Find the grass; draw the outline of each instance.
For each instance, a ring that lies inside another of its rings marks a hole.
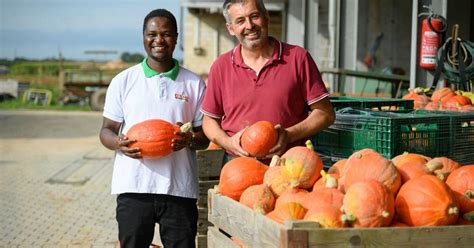
[[[90,106],[86,105],[82,106],[78,105],[65,105],[57,104],[43,105],[37,104],[30,102],[25,102],[24,103],[22,99],[16,99],[12,100],[9,100],[1,102],[0,103],[0,109],[19,109],[40,110],[54,110],[75,111],[91,111]]]

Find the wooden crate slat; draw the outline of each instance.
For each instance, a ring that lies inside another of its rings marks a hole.
[[[208,248],[239,248],[239,246],[233,242],[232,241],[232,240],[222,233],[220,232],[218,228],[214,227],[209,227],[209,228],[207,236],[208,240],[207,241]]]
[[[349,228],[329,229],[319,228],[317,223],[305,221],[287,221],[284,225],[280,225],[227,197],[215,193],[213,188],[209,192],[209,220],[215,227],[223,230],[233,236],[237,237],[251,247],[317,247],[321,246],[328,247],[366,246],[375,247],[474,247],[474,226],[409,227],[385,228]]]
[[[244,243],[250,245],[251,243],[253,247],[272,247],[272,245],[280,243],[280,225],[273,222],[273,221],[227,197],[215,194],[214,189],[210,189],[209,200],[208,204],[209,212],[208,218],[211,223],[233,236],[238,237]]]

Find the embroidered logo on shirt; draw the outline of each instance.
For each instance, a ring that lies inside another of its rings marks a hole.
[[[188,102],[189,98],[189,96],[187,96],[184,92],[181,94],[175,93],[175,98],[179,100],[182,100]]]

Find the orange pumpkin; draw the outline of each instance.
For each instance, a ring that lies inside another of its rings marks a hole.
[[[328,174],[337,174],[342,175],[344,171],[345,166],[347,159],[341,159],[332,165],[328,170]]]
[[[274,127],[272,123],[268,121],[259,121],[246,128],[244,132],[243,132],[240,140],[242,148],[249,153],[252,157],[262,157],[268,154],[269,150],[275,145],[278,139],[278,131]]]
[[[316,181],[320,176],[320,172],[323,168],[323,163],[319,156],[313,149],[312,143],[308,140],[306,143],[306,147],[301,146],[297,146],[290,149],[282,155],[282,160],[283,162],[281,166],[282,167],[281,172],[284,177],[288,179],[292,187],[297,187],[306,189],[311,188]]]
[[[458,217],[459,209],[455,197],[447,185],[435,176],[431,175],[426,175],[410,180],[404,184],[403,184],[396,198],[395,204],[397,213],[402,221],[410,226],[438,226],[455,224]]]
[[[444,101],[443,102],[444,105],[455,104],[453,105],[459,106],[472,105],[471,99],[465,96],[460,95],[456,95],[449,98]]]
[[[263,182],[264,175],[268,168],[266,165],[253,158],[245,157],[238,157],[227,162],[223,167],[220,174],[220,178],[218,188],[220,193],[233,199],[237,201],[239,200],[241,195],[245,189],[253,185],[262,184]]]
[[[402,184],[408,181],[409,180],[425,175],[431,174],[431,172],[427,166],[423,163],[415,160],[411,161],[408,161],[404,163],[400,166],[398,166],[398,170],[401,176],[402,180]]]
[[[338,182],[343,184],[343,188],[346,192],[350,188],[352,184],[369,179],[375,179],[382,183],[394,194],[396,194],[401,184],[401,177],[398,171],[391,161],[385,158],[375,151],[371,149],[364,149],[352,154],[348,159],[346,163],[346,167],[343,178]]]
[[[331,205],[337,208],[341,208],[343,204],[343,202],[344,194],[340,191],[334,188],[321,188],[308,193],[306,198],[304,199],[303,206],[308,209],[310,209],[323,205]]]
[[[275,196],[275,197],[279,197],[283,192],[289,188],[290,188],[290,184],[289,182],[281,173],[280,159],[276,154],[272,159],[270,163],[269,169],[265,172],[264,177],[264,184],[268,185]]]
[[[396,167],[398,167],[403,164],[409,161],[417,161],[424,164],[428,161],[432,159],[431,158],[415,153],[404,152],[404,153],[394,157],[391,160]]]
[[[263,184],[258,185],[253,185],[244,190],[239,200],[240,203],[248,207],[253,209],[259,213],[264,214],[264,215],[269,212],[273,210],[275,205],[275,198],[273,194],[268,186]]]
[[[296,202],[304,206],[303,202],[304,202],[307,197],[308,193],[309,192],[303,189],[291,188],[289,188],[283,192],[277,199],[275,205],[276,208],[280,205],[285,204],[291,202]]]
[[[454,91],[452,89],[448,88],[442,88],[434,91],[431,97],[431,100],[436,103],[439,103],[451,97],[456,95]]]
[[[323,171],[322,169],[321,173],[322,177],[317,180],[313,186],[313,191],[317,189],[324,188],[337,188],[338,186],[338,184],[339,174],[329,174]]]
[[[381,227],[390,225],[391,222],[394,216],[394,196],[382,183],[376,180],[366,180],[354,184],[349,188],[344,196],[343,203],[343,208],[345,213],[344,218],[346,221],[350,222],[353,227]]]
[[[409,89],[409,93],[402,97],[402,99],[409,100],[413,100],[414,102],[414,109],[420,109],[424,107],[430,102],[430,98],[424,94],[422,89],[418,88],[414,88],[416,89]]]
[[[342,213],[339,208],[329,205],[322,205],[322,206],[310,209],[309,209],[304,217],[304,220],[318,222],[322,228],[341,228],[346,226],[342,219]]]
[[[474,212],[474,164],[472,165],[466,165],[459,168],[453,171],[448,177],[446,183],[450,188],[452,190],[458,201],[460,206],[460,213],[462,214],[472,212]]]
[[[135,140],[137,141],[129,145],[129,147],[136,148],[136,147],[140,148],[141,155],[145,158],[158,158],[163,157],[168,155],[173,152],[171,144],[173,139],[178,139],[182,138],[175,133],[182,131],[178,125],[174,125],[165,120],[157,119],[151,119],[136,124],[131,127],[127,132],[126,136],[131,140]]]
[[[442,180],[445,181],[447,177],[450,173],[456,169],[460,168],[461,166],[459,163],[453,160],[446,157],[437,157],[430,160],[426,163],[426,166],[431,170],[429,171],[433,171],[436,176]]]
[[[307,211],[301,204],[294,202],[291,202],[283,204],[276,206],[274,210],[266,215],[266,216],[275,221],[278,223],[283,224],[286,220],[295,219],[303,219]]]

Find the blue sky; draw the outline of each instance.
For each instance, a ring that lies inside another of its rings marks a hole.
[[[74,59],[85,60],[96,59],[101,60],[118,58],[122,52],[140,53],[145,54],[142,44],[142,29],[143,19],[152,9],[163,8],[170,10],[176,17],[178,22],[178,29],[180,29],[180,13],[179,0],[0,0],[0,58],[8,58],[21,57],[34,59],[57,58],[60,50],[66,59]],[[85,50],[116,50],[118,54],[102,55],[84,54]],[[181,59],[182,55],[179,42],[174,54],[176,58]]]

